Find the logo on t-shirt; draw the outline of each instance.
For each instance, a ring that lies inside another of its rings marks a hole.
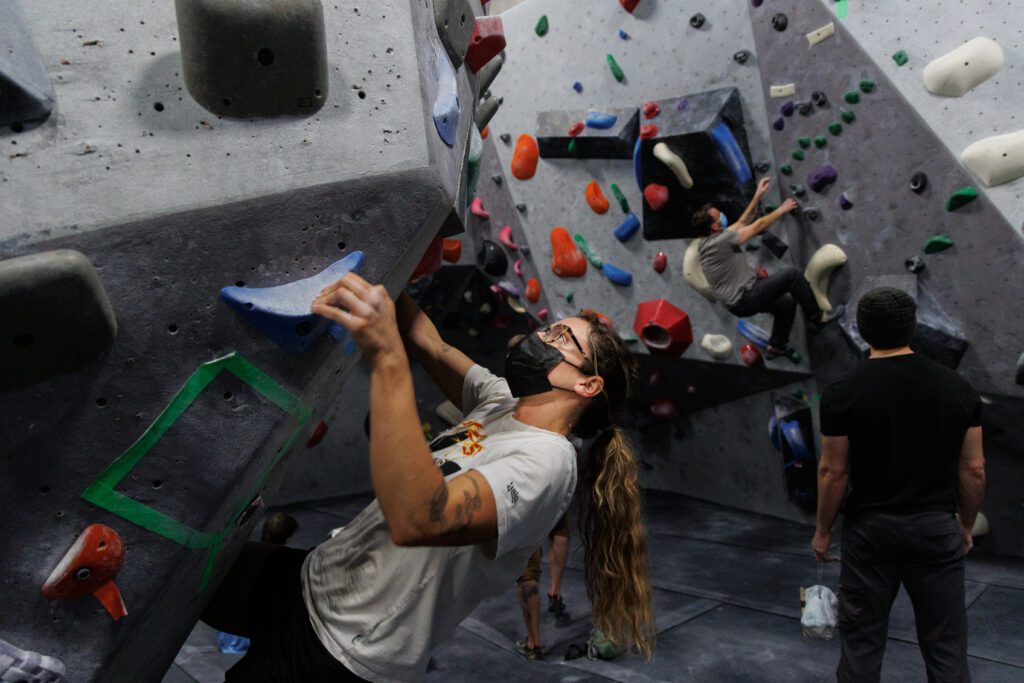
[[[481,423],[467,420],[461,423],[456,431],[438,436],[429,445],[430,449],[435,452],[446,449],[457,444],[461,444],[461,452],[463,456],[470,457],[481,453],[484,449],[482,442],[487,435]]]
[[[506,488],[511,497],[512,505],[516,504],[519,500],[520,496],[513,483],[509,482]]]

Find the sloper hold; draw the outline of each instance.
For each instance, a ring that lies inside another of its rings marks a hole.
[[[436,27],[443,46],[449,57],[453,66],[457,70],[462,64],[474,32],[474,12],[468,0],[432,0]]]
[[[732,343],[729,338],[724,335],[716,334],[705,334],[701,341],[701,347],[710,355],[717,360],[728,360],[731,356],[733,349]]]
[[[65,664],[55,657],[45,655],[28,650],[24,650],[0,637],[0,681],[23,681],[35,683],[62,683],[66,681],[67,670]]]
[[[475,116],[475,123],[479,131],[484,131],[491,120],[496,113],[503,102],[503,98],[499,97],[491,97],[484,100],[478,107]]]
[[[583,253],[577,248],[572,238],[564,227],[559,226],[552,229],[550,236],[552,247],[552,260],[551,269],[553,273],[560,277],[581,277],[586,273],[587,260]]]
[[[961,208],[974,201],[979,196],[977,191],[974,187],[968,186],[951,193],[947,199],[945,206],[946,210],[951,212]]]
[[[825,244],[816,251],[808,262],[805,271],[805,277],[809,283],[819,306],[824,312],[832,311],[832,305],[828,298],[828,288],[830,276],[834,269],[847,262],[847,255],[837,246],[833,244]]]
[[[31,28],[24,16],[17,0],[0,3],[0,94],[0,127],[42,121],[49,117],[55,105],[55,94],[42,57],[32,39]]]
[[[487,92],[501,70],[504,63],[504,58],[503,54],[498,54],[488,62],[484,66],[477,74],[478,92],[482,94]]]
[[[587,203],[592,210],[599,215],[607,212],[610,206],[609,202],[605,196],[596,180],[592,180],[587,185],[585,191],[585,198]]]
[[[1012,133],[985,138],[970,145],[961,153],[961,161],[989,187],[1009,182],[1024,175],[1024,130]]]
[[[632,277],[631,273],[608,262],[604,262],[602,268],[603,272],[610,281],[619,286],[630,286],[632,283]]]
[[[450,147],[454,146],[457,132],[459,117],[459,102],[457,77],[456,72],[447,56],[440,47],[435,46],[437,92],[433,106],[432,115],[439,137]]]
[[[631,239],[638,231],[640,227],[640,222],[638,217],[634,214],[630,213],[620,225],[614,230],[614,235],[617,240],[624,243]]]
[[[672,151],[665,142],[659,142],[654,146],[653,151],[654,156],[668,167],[673,173],[682,187],[689,189],[693,188],[694,182],[683,159]]]
[[[262,288],[229,286],[221,289],[221,296],[225,303],[271,340],[288,353],[299,355],[309,350],[325,331],[338,340],[344,338],[344,329],[327,319],[310,312],[311,304],[321,290],[350,272],[359,273],[364,262],[364,252],[356,251],[332,264],[316,275],[280,285]]]
[[[683,263],[683,276],[688,285],[712,303],[717,302],[701,268],[699,252],[699,240],[693,239],[685,251]]]
[[[71,600],[93,594],[116,622],[128,613],[114,580],[124,561],[124,546],[120,537],[113,529],[101,524],[91,524],[85,528],[51,572],[41,588],[42,595],[52,600]]]
[[[508,267],[508,257],[499,245],[490,240],[483,240],[477,254],[477,264],[485,273],[493,277],[502,277],[507,273]]]
[[[96,270],[84,254],[72,250],[55,250],[0,261],[0,390],[29,385],[83,367],[111,346],[117,331],[115,315]]]
[[[1004,66],[1005,59],[1002,48],[993,40],[986,37],[976,37],[963,45],[934,60],[926,66],[923,72],[924,86],[933,94],[952,97],[960,97],[996,74]]]
[[[517,139],[511,163],[511,172],[514,177],[521,180],[527,180],[533,177],[536,171],[539,157],[539,152],[536,140],[531,136],[527,134],[521,134]]]
[[[477,73],[492,59],[506,47],[506,41],[503,31],[503,24],[500,16],[484,16],[475,18],[473,26],[471,39],[465,57],[466,64],[473,73]]]
[[[787,253],[789,246],[786,242],[773,233],[767,231],[760,234],[761,244],[777,258],[780,259]]]
[[[838,175],[836,170],[831,164],[826,164],[821,166],[807,176],[807,184],[814,192],[819,193],[823,192],[825,188],[834,183],[837,179]]]
[[[659,299],[642,302],[638,306],[632,327],[651,354],[678,357],[692,344],[693,338],[692,326],[688,314],[665,299]]]

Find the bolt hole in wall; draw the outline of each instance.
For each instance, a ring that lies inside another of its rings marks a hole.
[[[172,323],[167,328],[169,333],[173,335],[177,334],[178,330],[179,329],[177,325]]]
[[[264,66],[269,66],[273,64],[274,60],[274,55],[273,51],[266,47],[259,50],[257,54],[257,59],[260,64]]]
[[[163,112],[165,108],[164,104],[160,102],[157,102],[153,104],[154,108],[157,112]]]
[[[339,242],[338,241],[337,246],[339,250],[344,251],[346,248],[346,243],[344,242]]]
[[[361,90],[359,92],[358,90],[358,95],[359,99],[365,99],[367,95],[366,95],[365,91]]]
[[[101,397],[96,399],[96,405],[101,408],[106,406],[107,405],[107,401],[105,398]]]
[[[160,489],[163,485],[163,481],[158,479],[152,481],[152,488],[155,489]]]

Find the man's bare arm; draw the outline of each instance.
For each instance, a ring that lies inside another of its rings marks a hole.
[[[965,436],[962,446],[959,466],[956,498],[962,526],[967,532],[972,529],[984,498],[984,493],[986,477],[982,440],[982,427],[970,427]]]
[[[822,454],[818,468],[817,531],[829,533],[834,524],[847,490],[848,472],[849,439],[845,436],[826,436],[822,435]]]

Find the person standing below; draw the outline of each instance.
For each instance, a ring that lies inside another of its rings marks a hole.
[[[811,548],[819,561],[830,561],[831,528],[843,503],[842,564],[839,587],[839,628],[842,644],[837,680],[863,683],[880,680],[891,606],[902,583],[913,603],[918,639],[930,682],[968,682],[964,558],[973,545],[971,532],[984,495],[985,476],[979,396],[959,374],[914,353],[909,345],[916,323],[916,304],[909,294],[893,287],[870,290],[857,305],[857,323],[861,337],[870,345],[870,355],[849,376],[825,388],[821,401],[822,456],[819,464],[817,526]]]
[[[523,615],[527,633],[526,639],[516,643],[516,651],[530,660],[543,659],[543,646],[540,640],[540,609],[539,586],[541,571],[542,550],[540,546],[531,556],[523,573],[517,580],[517,595]],[[560,589],[569,547],[569,520],[567,511],[559,520],[548,536],[551,545],[549,565],[550,585],[548,593],[548,611],[560,620],[565,614],[565,606]]]
[[[770,185],[770,180],[764,177],[759,183],[752,200],[738,220],[730,225],[722,211],[708,203],[693,215],[692,224],[702,234],[698,246],[701,269],[716,299],[737,317],[743,318],[759,313],[772,313],[774,321],[766,354],[770,359],[785,355],[794,321],[796,305],[799,304],[809,322],[818,328],[842,316],[843,306],[838,306],[829,313],[822,312],[805,276],[793,266],[789,266],[761,280],[750,266],[740,247],[769,228],[783,216],[798,207],[793,198],[786,199],[779,208],[751,222],[747,222]]]

